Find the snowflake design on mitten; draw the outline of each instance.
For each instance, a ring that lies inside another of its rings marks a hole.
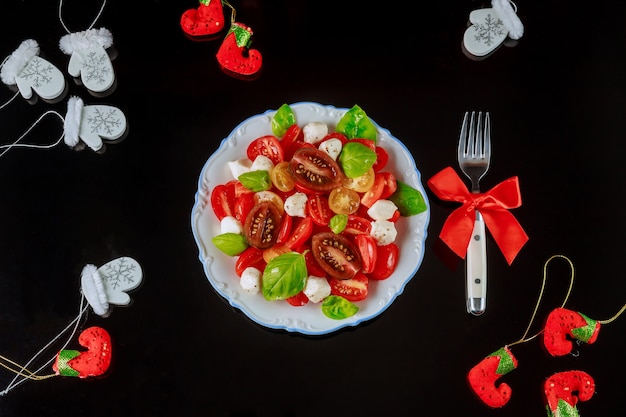
[[[491,46],[494,41],[494,38],[499,37],[506,35],[507,31],[504,28],[503,22],[499,19],[490,13],[486,15],[484,23],[474,25],[473,28],[476,33],[474,37],[476,41],[485,43],[487,46]]]
[[[137,279],[141,277],[141,274],[138,274],[139,265],[135,262],[131,262],[131,259],[126,257],[122,257],[115,263],[109,263],[103,266],[102,270],[100,271],[104,281],[106,281],[109,287],[113,289],[118,289],[119,287],[128,288],[133,287],[137,285]]]
[[[109,64],[109,58],[106,52],[102,50],[103,51],[90,51],[86,56],[84,62],[83,60],[82,72],[86,81],[95,83],[99,85],[103,85],[108,82],[109,77],[111,74],[111,68]]]
[[[103,107],[101,108],[95,108],[92,114],[87,117],[87,121],[91,129],[90,128],[91,133],[111,135],[121,127],[123,122],[119,116],[120,113],[118,109],[111,107]]]
[[[31,85],[34,87],[40,87],[43,85],[49,84],[53,79],[52,75],[56,68],[50,64],[36,57],[34,57],[23,70],[19,73],[19,77],[30,81]]]

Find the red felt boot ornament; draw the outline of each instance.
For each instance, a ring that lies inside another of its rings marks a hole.
[[[249,49],[253,32],[251,28],[241,23],[233,22],[216,55],[218,62],[223,70],[230,75],[241,76],[246,79],[254,78],[258,75],[262,65],[262,55],[257,49]]]
[[[83,378],[99,376],[106,372],[111,362],[111,338],[107,331],[100,327],[94,326],[84,330],[79,337],[78,341],[80,345],[89,349],[83,352],[76,350],[62,350],[58,353],[54,364],[53,369],[57,375]]]
[[[197,9],[189,9],[182,14],[180,22],[181,27],[184,32],[193,39],[200,40],[207,40],[212,39],[211,35],[215,35],[223,30],[225,23],[222,0],[199,0],[199,5]]]
[[[545,381],[544,386],[547,413],[548,417],[579,417],[576,405],[578,401],[587,401],[592,397],[595,391],[595,384],[593,378],[585,372],[581,371],[567,371],[554,374]]]
[[[553,356],[560,356],[565,355],[571,352],[573,347],[572,339],[582,342],[590,344],[594,343],[597,338],[601,325],[599,321],[591,319],[583,314],[563,308],[555,308],[549,315],[546,321],[544,332],[544,344],[548,352]]]
[[[506,346],[489,355],[470,370],[467,377],[470,386],[476,395],[487,405],[493,408],[503,407],[509,400],[512,394],[512,390],[509,385],[503,382],[496,386],[496,381],[502,376],[513,370],[517,367],[517,360]]]

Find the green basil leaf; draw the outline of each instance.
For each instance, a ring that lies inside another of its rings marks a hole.
[[[330,295],[323,300],[322,305],[322,310],[323,314],[332,319],[339,320],[344,319],[350,317],[354,315],[359,311],[359,307],[353,303],[340,296]]]
[[[427,210],[427,206],[424,197],[420,191],[400,181],[397,181],[397,189],[388,199],[392,201],[398,208],[402,216],[412,216],[423,212]]]
[[[336,234],[338,234],[342,232],[346,228],[348,220],[348,215],[344,214],[336,214],[330,219],[329,224],[330,229]]]
[[[250,171],[239,175],[238,179],[244,187],[255,192],[269,190],[272,186],[270,177],[268,171],[264,170],[256,170],[254,171]]]
[[[266,300],[283,300],[295,295],[304,289],[308,274],[304,255],[296,252],[289,252],[280,255],[269,261],[264,270],[262,281],[262,293]]]
[[[375,151],[370,148],[369,147],[358,142],[348,141],[343,147],[338,159],[340,165],[346,176],[350,178],[355,178],[364,175],[373,165],[376,161],[377,156]]]
[[[212,239],[213,244],[220,250],[226,254],[230,256],[235,256],[241,254],[248,246],[247,242],[245,238],[242,234],[234,233],[224,233],[214,236]]]
[[[276,137],[282,138],[289,127],[296,123],[296,119],[295,114],[289,105],[283,104],[277,111],[274,115],[271,121],[271,125],[272,131]]]
[[[335,130],[346,135],[349,139],[360,138],[372,140],[376,143],[377,141],[377,130],[374,124],[363,110],[357,105],[355,105],[344,114],[337,124]]]

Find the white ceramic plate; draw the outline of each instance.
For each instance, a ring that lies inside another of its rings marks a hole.
[[[389,163],[384,170],[392,172],[399,180],[421,191],[429,209],[415,216],[400,218],[397,222],[398,235],[396,242],[400,249],[399,262],[395,271],[388,279],[380,281],[370,281],[368,299],[356,303],[360,309],[356,315],[342,320],[330,319],[321,312],[321,305],[309,302],[306,306],[294,307],[283,301],[268,301],[260,294],[249,294],[240,287],[234,267],[235,259],[224,254],[213,245],[211,239],[220,232],[219,222],[213,213],[210,203],[210,194],[213,187],[233,179],[226,162],[244,158],[247,145],[254,139],[263,135],[272,134],[271,123],[275,110],[269,110],[263,114],[251,117],[235,128],[206,163],[199,178],[198,189],[191,215],[191,223],[194,237],[199,249],[199,257],[207,277],[213,288],[233,306],[239,309],[252,320],[266,327],[311,335],[327,334],[348,326],[355,326],[379,315],[390,306],[419,269],[424,255],[424,247],[430,215],[430,207],[414,160],[407,148],[387,130],[377,125],[380,145],[389,153]],[[333,131],[336,123],[348,109],[307,102],[290,104],[300,126],[312,121],[326,122]]]

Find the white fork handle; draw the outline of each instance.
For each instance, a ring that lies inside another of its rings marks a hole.
[[[480,212],[476,211],[476,218],[474,223],[474,227],[468,248],[466,258],[466,291],[467,309],[468,313],[478,316],[484,313],[486,306],[487,273],[486,250],[486,243],[485,226],[484,221]]]

